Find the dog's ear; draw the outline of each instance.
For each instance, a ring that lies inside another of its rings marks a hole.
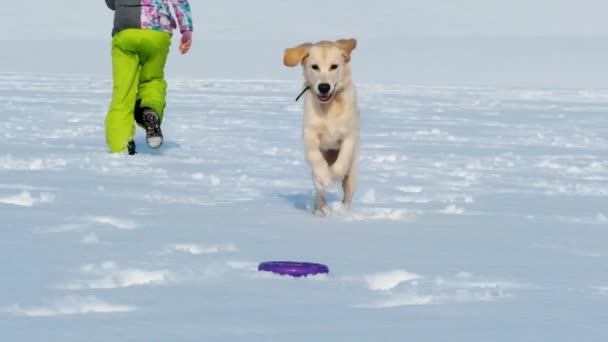
[[[352,51],[356,48],[357,44],[357,40],[355,39],[341,39],[335,42],[337,43],[340,48],[343,52],[345,59],[346,62],[350,62],[351,56]]]
[[[291,48],[285,49],[284,56],[284,65],[290,67],[294,67],[301,63],[304,59],[308,56],[310,49],[313,45],[312,43],[307,43]]]

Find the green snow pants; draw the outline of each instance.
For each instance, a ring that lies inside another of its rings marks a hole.
[[[135,132],[135,123],[134,114],[136,101],[141,101],[140,107],[149,107],[156,112],[162,123],[163,113],[166,103],[166,94],[167,84],[164,78],[164,69],[171,42],[171,35],[165,32],[141,29],[126,29],[116,34],[112,40],[113,90],[111,104],[105,120],[106,141],[111,152],[126,152],[128,142],[133,139]]]

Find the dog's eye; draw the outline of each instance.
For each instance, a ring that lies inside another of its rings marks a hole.
[[[313,65],[311,66],[313,70],[318,71],[320,70],[318,65],[314,64],[316,65]]]
[[[331,64],[330,70],[335,70],[339,67],[338,66],[337,64],[333,64],[332,66]]]

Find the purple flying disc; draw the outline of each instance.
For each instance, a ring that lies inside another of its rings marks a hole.
[[[258,271],[265,271],[274,273],[282,275],[287,275],[295,277],[300,277],[304,276],[329,273],[329,268],[325,265],[316,263],[302,262],[280,261],[270,261],[261,263],[258,267]]]

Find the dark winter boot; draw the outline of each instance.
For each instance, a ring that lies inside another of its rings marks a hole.
[[[135,119],[137,123],[143,127],[146,131],[146,141],[150,148],[155,149],[159,148],[163,142],[163,135],[160,126],[160,121],[158,115],[151,109],[146,107],[140,108],[139,101],[136,105],[135,114]]]
[[[136,146],[134,141],[132,140],[130,141],[129,141],[127,146],[128,154],[131,155],[135,155],[137,153],[136,150]]]

